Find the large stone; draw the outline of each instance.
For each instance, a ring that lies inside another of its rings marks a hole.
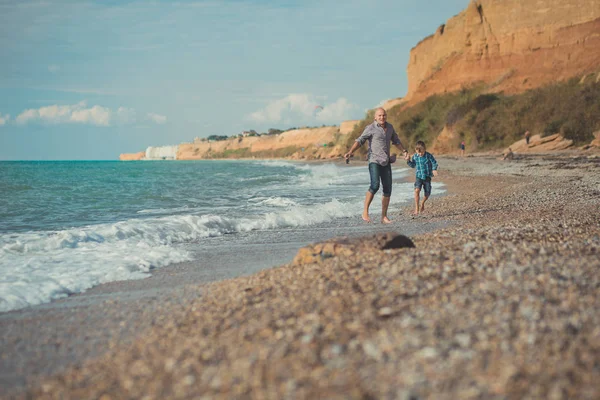
[[[411,239],[406,236],[392,232],[386,232],[367,237],[355,238],[339,237],[323,242],[309,245],[300,249],[292,262],[292,265],[302,265],[306,264],[319,263],[326,259],[341,256],[351,256],[357,252],[368,250],[380,250],[404,248],[414,248],[415,246]]]
[[[572,147],[573,141],[565,138],[559,134],[555,134],[543,137],[540,135],[533,135],[530,139],[530,143],[527,145],[525,138],[513,143],[509,146],[513,152],[522,153],[536,153],[554,151],[563,150]],[[505,148],[505,153],[508,151]]]

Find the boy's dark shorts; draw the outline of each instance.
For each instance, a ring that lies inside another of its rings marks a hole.
[[[425,196],[430,196],[432,187],[431,184],[431,179],[432,178],[428,177],[424,180],[417,177],[414,186],[415,189],[424,189],[424,192]]]

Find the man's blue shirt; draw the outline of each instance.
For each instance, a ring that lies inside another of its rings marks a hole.
[[[423,180],[433,177],[433,170],[437,170],[438,164],[432,154],[425,152],[423,156],[421,156],[417,153],[415,153],[411,160],[407,161],[408,166],[412,168],[416,168],[416,177]]]

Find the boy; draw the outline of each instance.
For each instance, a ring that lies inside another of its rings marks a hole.
[[[417,141],[415,149],[416,152],[412,158],[406,153],[404,158],[412,169],[416,167],[416,178],[414,186],[415,190],[414,198],[415,200],[415,208],[414,215],[424,212],[424,205],[431,193],[431,178],[437,175],[438,164],[432,154],[426,152],[426,144],[422,141]],[[423,200],[419,208],[420,193],[422,187],[425,193]]]

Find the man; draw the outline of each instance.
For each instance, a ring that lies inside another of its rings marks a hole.
[[[390,160],[390,143],[395,145],[403,154],[408,152],[402,145],[399,138],[392,125],[387,122],[387,112],[382,108],[378,108],[375,113],[375,118],[374,122],[368,125],[360,136],[356,140],[349,151],[344,156],[347,161],[357,149],[368,140],[369,144],[368,156],[370,179],[370,186],[366,194],[362,219],[370,224],[369,207],[374,197],[375,193],[379,190],[380,182],[383,187],[382,208],[382,223],[388,224],[392,222],[387,216],[387,212],[390,201],[392,186],[392,181],[391,162],[396,160]]]

